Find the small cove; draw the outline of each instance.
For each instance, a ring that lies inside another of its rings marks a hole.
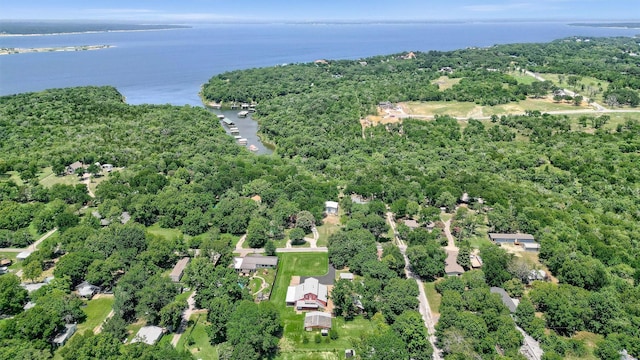
[[[238,114],[241,110],[226,110],[208,109],[216,115],[224,115],[224,118],[233,122],[235,124],[230,126],[226,124],[220,118],[219,122],[227,134],[232,137],[236,135],[231,134],[230,127],[234,126],[238,128],[240,137],[247,139],[246,147],[248,148],[253,144],[258,150],[254,153],[264,155],[268,155],[272,154],[274,149],[271,145],[267,145],[263,143],[257,134],[258,132],[258,123],[251,118],[251,114],[245,117],[239,117]]]

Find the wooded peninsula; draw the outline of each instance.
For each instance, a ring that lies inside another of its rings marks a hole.
[[[202,101],[227,107],[252,103],[261,136],[276,146],[273,156],[255,155],[226,134],[217,116],[202,106],[128,105],[113,87],[79,87],[0,97],[0,256],[5,274],[0,276],[0,358],[63,359],[345,359],[620,359],[622,355],[640,356],[640,54],[638,39],[573,37],[542,44],[513,44],[448,51],[411,52],[353,60],[319,59],[315,62],[228,72],[214,76],[202,87]],[[242,265],[249,258],[254,268]]]

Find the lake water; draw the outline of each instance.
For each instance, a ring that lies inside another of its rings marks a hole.
[[[36,53],[0,56],[0,95],[37,91],[50,88],[90,85],[113,85],[122,93],[130,104],[150,103],[200,106],[199,89],[212,75],[231,70],[312,61],[319,59],[354,59],[370,56],[411,51],[448,50],[474,46],[481,47],[502,43],[525,42],[545,42],[568,36],[632,36],[640,33],[639,29],[618,29],[568,26],[564,23],[538,23],[466,23],[444,24],[250,24],[200,25],[187,29],[141,32],[122,32],[16,37],[0,37],[0,47],[51,47],[107,44],[115,46],[109,49],[93,51]]]

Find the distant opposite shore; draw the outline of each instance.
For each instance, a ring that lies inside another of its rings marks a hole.
[[[571,23],[567,25],[571,26],[594,27],[610,28],[629,29],[640,29],[640,22],[627,22],[623,23],[615,22],[610,22],[606,23]]]
[[[81,46],[50,47],[32,48],[0,48],[0,55],[9,55],[29,53],[56,52],[82,51],[86,51],[108,49],[114,46],[108,45],[83,45]]]
[[[127,32],[150,31],[165,30],[184,29],[191,28],[191,26],[163,24],[128,24],[106,23],[50,22],[22,21],[9,21],[0,23],[0,36],[36,36],[59,35],[81,34],[92,33],[117,32]]]

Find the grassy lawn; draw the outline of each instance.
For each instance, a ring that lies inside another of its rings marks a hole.
[[[266,288],[262,290],[265,295],[269,293],[272,289],[276,274],[276,269],[262,269],[255,274],[261,278],[253,277],[250,281],[249,286],[250,292],[253,294],[257,293],[261,288],[263,284],[262,278],[266,282],[267,286]]]
[[[317,243],[317,247],[324,247],[328,246],[328,240],[329,236],[336,232],[340,230],[340,225],[329,222],[326,222],[322,225],[317,227],[319,237]]]
[[[51,168],[46,168],[41,177],[39,176],[40,180],[39,183],[45,187],[49,188],[56,184],[75,185],[80,184],[80,178],[76,174],[69,175],[59,176],[52,173]]]
[[[444,101],[428,102],[411,102],[405,103],[408,114],[429,116],[440,115],[448,115],[456,117],[479,118],[494,115],[499,115],[518,114],[523,113],[527,110],[535,110],[543,112],[567,110],[592,109],[592,107],[585,103],[581,106],[575,106],[569,103],[555,103],[550,98],[534,99],[528,98],[524,100],[514,103],[503,104],[494,106],[481,106],[477,104],[469,102]]]
[[[354,348],[354,342],[360,339],[363,334],[373,331],[374,325],[368,320],[362,317],[358,317],[350,321],[346,321],[340,317],[333,319],[333,328],[337,330],[339,338],[335,340],[331,340],[328,336],[322,337],[320,343],[314,342],[316,334],[319,334],[319,330],[307,332],[303,327],[303,315],[300,315],[300,322],[285,329],[284,335],[280,342],[280,352],[279,359],[313,358],[314,355],[319,356],[327,354],[331,354],[331,358],[339,358],[340,354],[344,355],[344,350],[350,348]],[[303,340],[306,337],[309,341],[305,344]],[[298,357],[301,355],[306,355],[306,357]]]
[[[439,314],[439,309],[441,302],[441,295],[436,291],[435,286],[435,282],[423,282],[424,288],[429,304],[432,313]]]
[[[572,360],[584,359],[589,360],[595,360],[599,358],[593,354],[593,353],[596,348],[596,344],[604,339],[603,335],[599,335],[584,331],[578,332],[572,338],[584,342],[587,349],[587,355],[580,357],[570,355],[565,357],[565,359]]]
[[[83,308],[83,312],[87,315],[86,321],[78,325],[77,332],[81,334],[87,330],[91,331],[102,323],[106,319],[107,315],[111,312],[114,301],[113,295],[109,297],[101,297],[97,299],[88,301],[87,306]]]
[[[517,80],[518,84],[524,84],[529,85],[536,81],[534,77],[526,75],[522,73],[518,72],[510,72],[507,74],[513,77]]]
[[[176,349],[188,351],[193,354],[195,358],[206,360],[218,360],[218,355],[217,348],[209,343],[209,337],[206,331],[206,314],[193,314],[190,320],[190,325],[182,336],[177,344]]]
[[[453,215],[448,213],[441,213],[440,218],[443,221],[441,222],[445,222],[451,219],[452,219]]]
[[[640,119],[640,108],[638,108],[638,113],[610,113],[604,114],[610,117],[609,122],[603,126],[603,129],[608,130],[615,130],[618,125],[624,124],[629,120],[635,119],[636,120]],[[583,130],[587,132],[593,132],[594,130],[589,122],[587,122],[587,128],[582,128],[578,123],[578,119],[584,114],[576,114],[572,115],[567,115],[571,121],[571,126],[572,130],[577,131]],[[600,116],[603,114],[593,114],[593,116]]]
[[[359,339],[360,335],[372,329],[371,322],[361,317],[348,322],[341,318],[334,318],[333,327],[338,330],[339,338],[335,340],[331,340],[327,343],[327,337],[322,337],[320,344],[314,341],[315,334],[319,331],[306,332],[303,328],[304,314],[296,314],[292,307],[286,307],[285,301],[286,293],[292,276],[301,276],[322,275],[326,273],[328,265],[328,257],[326,253],[280,253],[279,271],[273,289],[271,300],[280,311],[284,327],[283,336],[280,342],[280,353],[277,358],[282,360],[297,359],[339,359],[344,350],[351,347],[354,340]],[[309,340],[305,345],[304,340],[305,336]]]
[[[328,269],[328,253],[279,253],[278,275],[275,280],[274,287],[272,293],[271,300],[281,312],[281,316],[285,310],[293,311],[291,308],[287,309],[285,303],[286,293],[292,276],[311,276],[316,275],[320,276],[326,274]]]
[[[450,78],[447,76],[441,76],[441,77],[437,79],[432,81],[432,84],[437,84],[439,88],[440,91],[443,91],[453,87],[455,85],[459,83],[462,79],[463,78]]]
[[[163,228],[157,223],[145,229],[151,234],[164,237],[168,239],[174,239],[179,238],[184,236],[181,230],[177,229],[167,229]]]
[[[607,89],[609,85],[609,82],[591,77],[585,76],[581,76],[576,86],[572,86],[567,84],[567,80],[570,75],[565,75],[565,80],[561,85],[559,82],[559,74],[550,74],[544,73],[540,74],[544,79],[549,80],[561,87],[581,94],[589,97],[589,89],[597,92],[592,98],[597,102],[604,106],[606,104],[602,104],[603,100],[603,94]],[[602,88],[602,91],[599,91],[600,87]]]

